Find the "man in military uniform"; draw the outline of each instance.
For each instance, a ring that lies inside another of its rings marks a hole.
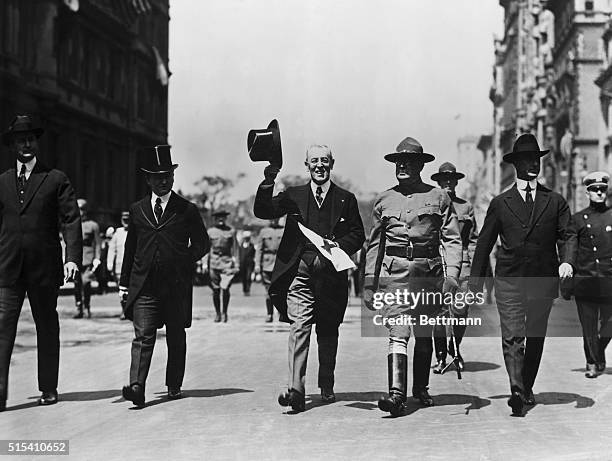
[[[261,274],[264,287],[266,291],[266,301],[267,315],[266,322],[273,322],[273,305],[268,292],[270,286],[273,269],[276,256],[283,234],[283,226],[280,225],[279,218],[269,220],[269,225],[261,229],[259,236],[259,242],[257,246],[256,263],[255,272]]]
[[[79,198],[77,202],[81,215],[82,226],[83,254],[82,264],[80,276],[75,278],[75,284],[74,293],[77,312],[72,318],[79,319],[84,317],[84,310],[88,319],[91,317],[90,307],[91,291],[91,284],[95,277],[95,272],[101,262],[101,239],[98,223],[88,217],[88,205],[85,199]]]
[[[228,318],[227,311],[230,299],[230,293],[231,279],[237,269],[236,259],[235,256],[237,247],[237,243],[234,229],[226,224],[226,220],[229,213],[224,210],[219,210],[213,213],[213,217],[215,220],[215,225],[208,230],[211,247],[208,259],[208,268],[210,276],[210,281],[213,292],[213,301],[216,313],[214,322],[227,322]],[[221,299],[222,301],[222,312],[221,309]]]
[[[389,396],[378,401],[379,408],[396,416],[402,415],[405,407],[407,387],[407,343],[413,328],[415,339],[412,395],[425,406],[431,406],[435,403],[428,392],[429,374],[433,349],[432,338],[433,326],[426,322],[420,322],[421,316],[434,317],[442,310],[442,294],[454,291],[457,287],[462,248],[457,217],[453,212],[450,198],[445,191],[423,182],[420,175],[425,163],[433,161],[435,156],[424,152],[420,143],[409,136],[399,144],[395,152],[385,155],[385,160],[395,163],[397,185],[379,195],[374,204],[373,215],[374,226],[372,230],[366,257],[364,296],[365,305],[370,308],[374,292],[393,293],[396,289],[414,292],[439,293],[438,301],[413,304],[386,304],[381,310],[389,335],[388,372],[389,380]],[[446,278],[439,246],[445,248]],[[397,321],[408,316],[414,319],[413,323]]]
[[[574,214],[572,218],[574,230],[577,234],[577,241],[572,252],[572,264],[575,269],[573,292],[576,300],[580,322],[582,326],[584,351],[586,359],[586,378],[595,378],[605,370],[605,349],[612,335],[611,327],[608,322],[612,314],[612,210],[605,202],[610,176],[604,172],[595,172],[586,176],[583,181],[590,202],[588,207]]]
[[[437,182],[440,188],[445,189],[451,200],[453,208],[458,219],[463,251],[460,272],[459,286],[462,291],[466,291],[470,273],[471,263],[475,249],[478,236],[476,221],[472,204],[457,196],[455,190],[459,180],[465,177],[464,173],[457,172],[455,166],[449,162],[445,162],[439,167],[439,171],[431,176],[431,179]],[[440,374],[446,366],[446,360],[448,352],[459,359],[457,365],[462,371],[464,367],[464,361],[458,349],[466,330],[466,325],[451,326],[457,348],[455,353],[452,341],[448,340],[448,349],[446,339],[446,327],[442,324],[436,324],[434,328],[434,341],[437,363],[432,372]],[[467,309],[453,313],[457,317],[466,318],[468,314]]]

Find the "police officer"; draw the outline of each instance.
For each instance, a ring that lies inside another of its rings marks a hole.
[[[455,166],[449,162],[445,162],[439,167],[439,171],[431,176],[431,179],[437,182],[439,187],[447,191],[458,219],[463,250],[462,255],[459,284],[461,290],[466,291],[470,273],[470,268],[478,236],[476,221],[472,204],[457,196],[455,190],[459,180],[465,177],[464,173],[457,172]],[[449,351],[454,357],[455,353],[451,339],[449,340],[447,349],[446,336],[446,327],[438,323],[434,328],[434,341],[437,363],[432,372],[440,374],[446,366],[446,358]],[[456,345],[458,349],[462,339],[465,333],[466,325],[452,326]],[[459,350],[455,354],[458,359],[458,367],[463,371],[464,361]],[[456,317],[467,318],[467,309],[454,312]]]
[[[213,301],[216,313],[214,322],[227,322],[228,318],[227,311],[230,299],[230,288],[232,280],[232,276],[236,273],[237,265],[235,256],[237,248],[237,243],[234,229],[226,224],[226,220],[229,213],[224,210],[218,210],[212,215],[215,220],[215,224],[208,231],[211,247],[208,259],[208,265],[211,287],[213,291]],[[221,297],[223,309],[221,313]]]
[[[586,359],[586,378],[595,378],[605,370],[605,349],[612,335],[611,327],[608,322],[612,313],[612,209],[605,204],[610,176],[604,172],[593,172],[586,176],[583,181],[590,202],[588,207],[574,214],[572,219],[574,228],[577,234],[577,243],[573,248],[573,264],[575,271],[573,291],[576,300],[580,322],[582,326],[584,351]]]
[[[255,272],[261,274],[264,287],[266,291],[266,301],[267,315],[266,322],[273,322],[273,305],[268,292],[269,289],[276,256],[282,237],[284,230],[278,219],[269,220],[269,225],[261,229],[259,236],[259,240],[257,248]]]
[[[77,202],[81,215],[82,227],[83,255],[80,276],[75,278],[75,286],[74,293],[77,312],[72,318],[79,319],[84,317],[84,310],[88,319],[91,317],[90,307],[91,291],[91,284],[95,277],[95,273],[98,267],[101,263],[101,240],[99,227],[98,223],[88,217],[88,205],[86,200],[79,198]]]
[[[364,292],[365,305],[371,308],[373,292],[393,292],[397,289],[428,293],[446,293],[456,289],[461,259],[462,247],[457,216],[453,213],[450,198],[445,191],[423,182],[420,175],[425,163],[433,161],[435,156],[424,152],[420,142],[408,136],[397,147],[396,152],[385,155],[385,160],[394,163],[398,185],[380,194],[375,201],[373,212],[374,225],[367,249]],[[389,333],[388,373],[389,379],[389,396],[378,401],[379,408],[396,416],[402,415],[405,407],[407,384],[407,342],[413,328],[415,339],[412,395],[425,406],[432,406],[434,402],[428,391],[429,373],[433,348],[432,334],[433,326],[420,320],[423,313],[427,318],[436,317],[443,305],[434,298],[433,302],[422,302],[415,305],[407,304],[387,304],[380,310]],[[447,267],[445,279],[440,244],[444,249]],[[401,320],[409,315],[414,325]]]

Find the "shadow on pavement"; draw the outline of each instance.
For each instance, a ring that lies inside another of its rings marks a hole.
[[[112,390],[90,391],[59,393],[59,403],[63,402],[82,401],[91,401],[108,399],[121,396],[121,391],[116,389]],[[30,402],[17,405],[7,408],[6,411],[12,411],[25,409],[39,406],[37,401],[40,396],[34,396],[28,397],[28,400],[34,400]]]
[[[465,363],[465,367],[463,371],[466,372],[478,372],[492,370],[500,368],[500,365],[495,363],[487,362],[470,361]]]
[[[218,389],[201,389],[183,390],[182,392],[183,396],[181,400],[188,398],[202,398],[215,397],[243,393],[249,393],[254,392],[253,390],[237,388],[222,388]],[[155,400],[146,402],[146,408],[164,403],[171,402],[166,396],[166,392],[158,392],[154,394],[158,396]]]
[[[555,392],[543,392],[534,395],[536,403],[536,405],[532,407],[527,407],[527,412],[532,408],[538,405],[551,405],[566,404],[576,402],[574,408],[579,409],[588,408],[593,406],[595,402],[592,398],[573,393]],[[497,395],[488,397],[491,399],[507,399],[511,396],[507,394],[505,395]]]

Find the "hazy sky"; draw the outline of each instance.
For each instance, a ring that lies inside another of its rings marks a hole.
[[[279,119],[284,159],[282,174],[302,174],[305,148],[312,143],[330,144],[336,160],[335,174],[348,178],[365,190],[380,191],[395,184],[394,167],[382,158],[406,136],[416,137],[438,159],[423,172],[427,178],[442,161],[455,158],[457,137],[490,133],[492,126],[492,107],[487,94],[492,80],[493,36],[503,31],[503,9],[494,0],[171,0],[170,5],[170,56],[169,141],[173,146],[173,157],[180,165],[176,172],[176,187],[192,192],[194,182],[203,175],[247,173],[238,195],[253,193],[267,164],[249,162],[245,138],[250,128],[265,128],[272,118]]]

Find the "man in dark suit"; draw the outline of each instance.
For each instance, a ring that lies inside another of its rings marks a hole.
[[[16,169],[12,168],[0,175],[0,412],[6,408],[9,366],[16,335],[18,320],[24,299],[27,292],[37,332],[38,368],[38,385],[42,394],[38,401],[39,405],[50,405],[58,402],[57,392],[60,340],[58,315],[56,309],[59,288],[65,280],[72,279],[77,275],[82,253],[81,221],[74,191],[66,175],[61,171],[47,167],[36,158],[39,152],[38,138],[43,134],[42,128],[35,126],[30,116],[24,115],[16,117],[2,137],[11,154],[16,156]],[[59,237],[60,225],[63,231],[66,248],[66,263],[62,263],[62,251]]]
[[[298,221],[326,239],[334,242],[345,252],[350,255],[358,251],[364,240],[364,230],[355,195],[330,182],[330,173],[335,163],[330,148],[323,145],[311,145],[307,151],[305,164],[312,180],[304,185],[289,188],[273,197],[274,181],[280,168],[272,163],[264,171],[265,178],[258,188],[254,206],[254,214],[261,219],[275,219],[287,214],[287,221],[275,262],[269,293],[273,304],[278,309],[282,320],[291,322],[289,338],[289,375],[288,392],[280,394],[278,401],[283,406],[291,405],[294,411],[303,411],[305,407],[305,377],[312,324],[316,324],[319,359],[319,373],[318,380],[323,402],[335,402],[334,385],[334,373],[338,342],[338,328],[342,322],[348,299],[348,271],[336,272],[333,266],[299,230]]]
[[[570,225],[570,210],[563,197],[537,183],[536,179],[540,170],[540,157],[549,152],[540,150],[536,138],[530,134],[523,134],[516,141],[512,151],[504,156],[504,161],[512,163],[516,169],[517,181],[513,187],[494,198],[489,207],[476,247],[469,285],[471,291],[481,291],[490,253],[499,235],[501,242],[495,269],[495,290],[501,326],[503,355],[512,391],[508,403],[515,415],[521,415],[524,405],[535,405],[535,399],[532,390],[540,363],[550,310],[554,299],[558,297],[559,278],[572,277],[571,259],[568,251],[574,244],[576,236]]]
[[[122,389],[123,396],[141,409],[145,405],[145,386],[156,338],[156,330],[165,325],[168,352],[166,378],[169,399],[180,399],[185,366],[186,346],[185,328],[190,328],[192,319],[192,280],[195,263],[209,251],[209,241],[206,229],[196,206],[172,191],[174,179],[174,170],[178,165],[171,162],[170,146],[162,145],[145,149],[147,164],[142,169],[152,193],[130,206],[130,223],[125,246],[120,283],[120,291],[127,292],[126,317],[133,321],[135,333],[131,351],[130,384]]]

